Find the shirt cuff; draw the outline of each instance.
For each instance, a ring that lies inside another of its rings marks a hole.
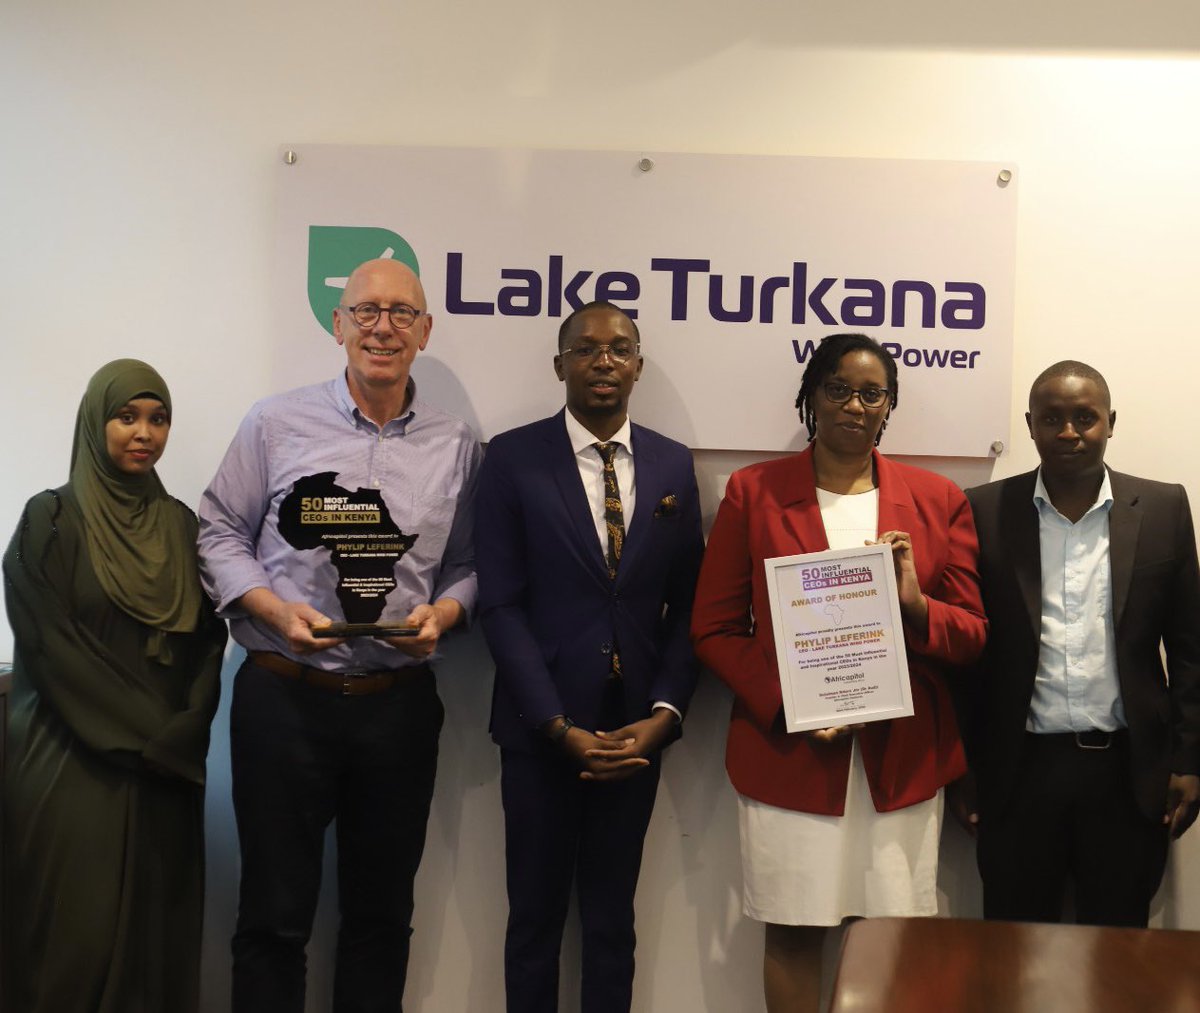
[[[477,597],[477,581],[475,575],[471,574],[445,586],[437,586],[429,601],[433,602],[445,598],[455,599],[464,610],[463,627],[469,627],[474,619]]]
[[[219,618],[228,620],[244,618],[249,615],[238,603],[243,595],[258,587],[271,588],[270,582],[261,566],[254,563],[230,568],[221,574],[219,578],[205,583],[210,596],[215,599],[216,612]]]
[[[677,725],[682,722],[682,714],[675,706],[665,701],[655,701],[652,706],[652,711],[660,709],[666,709],[672,712],[675,716]]]

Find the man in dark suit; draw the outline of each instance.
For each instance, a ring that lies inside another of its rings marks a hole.
[[[1200,574],[1188,498],[1182,486],[1144,480],[1105,469],[1103,457],[1116,420],[1105,378],[1084,363],[1065,361],[1047,368],[1032,384],[1026,421],[1042,462],[1038,470],[968,491],[980,543],[980,579],[990,630],[966,725],[969,758],[979,784],[978,849],[986,918],[1058,921],[1068,883],[1073,884],[1076,919],[1085,923],[1144,926],[1164,868],[1170,837],[1179,837],[1196,817],[1200,796]],[[1169,681],[1161,660],[1160,645],[1165,648]]]
[[[691,605],[703,544],[698,496],[691,455],[684,446],[628,421],[628,400],[643,367],[638,329],[628,315],[609,303],[592,303],[569,315],[560,329],[554,369],[565,386],[566,408],[557,415],[500,435],[492,441],[480,474],[475,538],[482,626],[497,666],[490,732],[501,748],[509,916],[504,954],[508,1013],[538,1013],[557,1009],[559,949],[572,886],[577,890],[582,929],[582,1010],[620,1013],[630,1008],[634,962],[633,899],[659,776],[661,749],[676,737],[698,673],[688,636]]]

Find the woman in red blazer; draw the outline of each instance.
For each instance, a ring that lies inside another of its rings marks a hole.
[[[975,529],[965,496],[953,483],[933,473],[887,460],[875,449],[898,398],[898,378],[894,359],[866,335],[840,334],[823,339],[806,368],[797,402],[812,445],[799,455],[742,469],[731,476],[710,536],[697,589],[691,628],[697,654],[735,693],[725,764],[738,794],[746,913],[767,923],[764,980],[768,1011],[817,1009],[820,991],[820,956],[826,927],[853,916],[935,914],[936,910],[936,855],[942,810],[941,787],[965,772],[964,755],[945,678],[948,667],[971,663],[983,648],[986,629],[977,582]],[[915,713],[910,718],[787,734],[763,559],[874,542],[892,543]]]

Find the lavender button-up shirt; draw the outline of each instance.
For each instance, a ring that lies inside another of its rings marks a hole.
[[[337,621],[345,617],[336,593],[339,576],[328,548],[296,549],[279,529],[279,510],[298,479],[334,472],[336,486],[349,491],[374,490],[380,495],[394,524],[417,539],[393,567],[396,586],[386,594],[381,620],[402,620],[416,605],[452,597],[471,615],[477,594],[472,541],[474,487],[482,453],[468,425],[420,400],[410,380],[411,401],[407,413],[380,428],[357,409],[342,374],[337,379],[267,398],[255,404],[244,419],[201,502],[199,546],[203,584],[221,616],[230,619],[232,636],[247,650],[272,651],[329,671],[393,668],[419,662],[381,641],[361,637],[302,659],[297,658],[274,630],[247,615],[235,602],[251,588],[266,587],[286,601],[304,601]]]

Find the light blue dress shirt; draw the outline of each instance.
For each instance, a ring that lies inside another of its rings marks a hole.
[[[1033,497],[1039,516],[1042,594],[1039,660],[1026,728],[1033,733],[1085,732],[1091,730],[1113,731],[1126,726],[1117,673],[1110,556],[1109,519],[1113,498],[1107,470],[1093,506],[1075,524],[1068,520],[1052,505],[1039,470]]]

